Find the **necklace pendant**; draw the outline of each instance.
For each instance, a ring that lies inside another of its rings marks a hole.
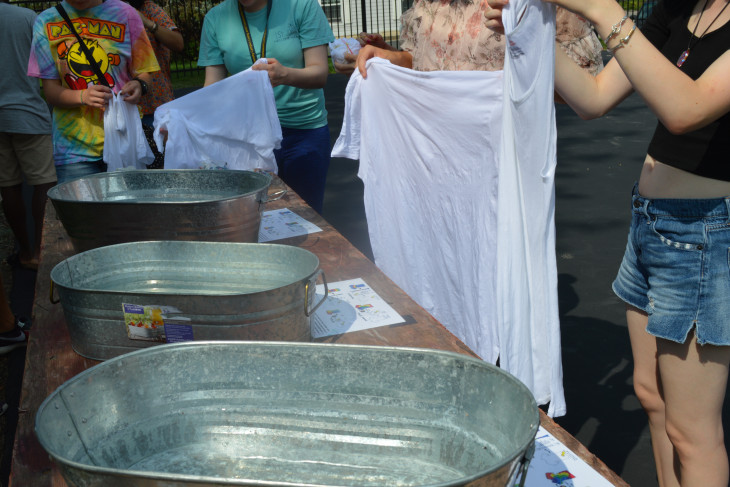
[[[677,61],[676,65],[679,67],[681,67],[685,62],[689,55],[689,49],[687,49],[681,54]]]

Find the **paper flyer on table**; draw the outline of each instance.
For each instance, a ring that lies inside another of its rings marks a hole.
[[[613,485],[552,435],[540,426],[536,436],[535,453],[528,469],[525,487],[609,487]]]
[[[361,279],[352,279],[328,284],[328,295],[326,300],[316,311],[312,316],[311,325],[312,337],[317,338],[394,324],[403,323],[404,319]],[[318,302],[324,297],[324,285],[317,285],[317,295],[314,302]]]
[[[271,210],[263,212],[259,232],[259,241],[260,243],[314,233],[322,231],[319,227],[301,217],[297,214],[286,208],[283,209]]]

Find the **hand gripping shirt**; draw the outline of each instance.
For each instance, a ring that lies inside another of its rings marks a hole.
[[[127,82],[141,73],[160,70],[138,13],[134,8],[120,0],[107,0],[97,6],[80,12],[66,2],[61,2],[75,28],[93,55],[113,92],[118,93]],[[93,84],[99,83],[74,35],[56,9],[52,7],[39,14],[34,25],[33,39],[28,66],[28,76],[44,79],[59,79],[63,87],[75,90],[82,90]],[[104,141],[103,114],[101,110],[87,106],[69,108],[53,107],[53,136],[55,165],[60,165],[101,159]]]

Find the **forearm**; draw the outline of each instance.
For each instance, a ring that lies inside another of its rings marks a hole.
[[[412,69],[412,63],[413,57],[411,53],[407,51],[386,50],[378,56],[386,59],[390,61],[391,63],[405,68]]]
[[[407,51],[403,51],[387,50],[369,45],[362,48],[359,53],[356,61],[357,67],[361,75],[364,79],[367,78],[367,72],[366,68],[368,60],[374,57],[379,57],[387,60],[396,65],[410,69],[412,69],[412,63],[413,57],[411,53]]]
[[[682,133],[700,128],[730,110],[730,87],[726,81],[730,71],[730,56],[727,52],[712,64],[698,80],[693,80],[671,62],[637,29],[614,53],[614,58],[633,87],[645,101],[652,111],[671,132]],[[609,37],[614,26],[618,26],[625,13],[619,4],[612,0],[606,0],[594,3],[586,15],[595,25],[598,33],[603,39]],[[631,20],[627,18],[617,35],[608,41],[608,48],[614,48],[621,44],[619,40],[627,38],[634,26]]]
[[[73,90],[63,87],[59,80],[45,79],[42,82],[42,88],[46,99],[52,106],[62,108],[71,108],[83,106],[83,90]]]
[[[611,61],[597,76],[593,76],[589,71],[580,67],[562,50],[556,44],[555,61],[555,90],[566,103],[582,118],[587,120],[600,117],[616,106],[632,92],[631,85],[615,61]]]
[[[159,42],[169,49],[176,52],[181,52],[184,47],[184,43],[182,35],[176,30],[169,29],[160,25],[156,22],[148,18],[142,13],[140,11],[140,17],[145,29]]]
[[[317,89],[325,86],[329,72],[328,65],[316,65],[304,66],[304,68],[299,69],[293,68],[285,68],[286,76],[281,80],[280,84],[305,89]]]
[[[152,77],[151,73],[147,72],[141,72],[143,73],[139,73],[134,77],[140,79],[149,85],[152,81]]]
[[[169,49],[174,52],[182,52],[184,48],[184,41],[182,35],[176,30],[172,30],[158,25],[157,29],[152,34],[157,40],[159,42]]]
[[[273,86],[286,85],[306,89],[317,89],[325,86],[329,72],[327,45],[320,45],[303,49],[304,68],[298,68],[284,67],[275,58],[270,59],[269,70],[270,77]]]
[[[210,66],[205,66],[205,73],[204,86],[208,86],[214,83],[225,79],[227,74],[227,70],[224,65],[214,65]]]

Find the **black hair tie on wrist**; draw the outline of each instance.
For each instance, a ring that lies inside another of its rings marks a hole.
[[[147,94],[148,92],[148,86],[146,82],[141,79],[137,77],[133,78],[133,80],[135,80],[139,82],[141,87],[142,95],[143,96]]]

